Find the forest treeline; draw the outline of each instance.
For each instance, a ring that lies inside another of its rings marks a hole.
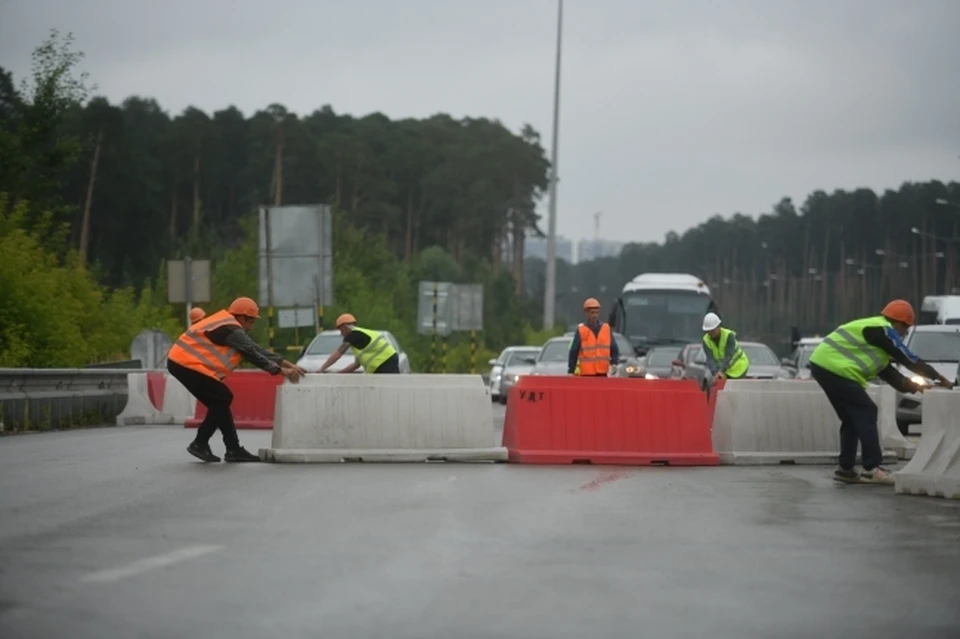
[[[430,369],[430,339],[415,333],[417,280],[440,279],[485,284],[485,315],[478,362],[510,343],[538,341],[555,330],[537,333],[543,292],[543,263],[524,258],[524,238],[541,232],[539,210],[551,170],[538,132],[528,125],[515,132],[490,117],[455,119],[442,113],[422,120],[340,114],[329,105],[300,116],[275,103],[249,116],[230,106],[208,114],[194,107],[172,116],[155,99],[135,95],[118,104],[94,95],[71,37],[55,32],[34,51],[32,75],[21,79],[0,68],[0,279],[0,366],[65,366],[125,356],[131,340],[144,327],[174,334],[183,327],[183,308],[167,306],[163,261],[188,256],[213,260],[213,308],[240,294],[257,296],[256,210],[261,205],[327,203],[334,209],[334,304],[327,315],[350,309],[368,325],[388,328],[400,338],[418,370]],[[878,194],[868,190],[811,194],[801,207],[784,198],[767,216],[716,218],[658,244],[628,244],[620,257],[558,267],[558,330],[578,319],[583,296],[595,295],[608,305],[625,281],[644,271],[668,270],[697,273],[711,284],[723,310],[746,331],[776,332],[793,323],[818,327],[871,309],[893,293],[911,298],[958,285],[958,255],[951,241],[960,210],[936,202],[958,200],[958,185],[928,182]],[[447,370],[469,370],[469,347],[463,334],[449,340]],[[277,333],[278,348],[297,341],[292,330]],[[637,210],[638,217],[665,212]]]

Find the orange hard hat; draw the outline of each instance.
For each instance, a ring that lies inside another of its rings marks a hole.
[[[357,321],[353,315],[348,313],[344,313],[339,316],[336,321],[336,328],[339,328],[345,324],[355,324]]]
[[[189,315],[191,323],[195,323],[199,321],[205,317],[206,313],[202,308],[196,307],[191,308],[190,315]]]
[[[908,326],[912,326],[915,321],[915,313],[911,304],[907,301],[901,299],[897,299],[889,302],[881,311],[881,315],[890,320],[904,323]]]
[[[250,297],[239,297],[232,302],[228,308],[228,312],[236,316],[244,316],[252,318],[260,318],[258,305]]]
[[[601,306],[598,300],[594,298],[588,298],[583,305],[584,310],[596,309],[600,309]]]

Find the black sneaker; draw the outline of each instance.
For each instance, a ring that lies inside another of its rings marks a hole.
[[[259,456],[251,453],[242,447],[238,447],[237,449],[229,450],[225,453],[224,460],[227,462],[260,462],[261,460]]]
[[[856,468],[848,470],[838,465],[833,474],[834,481],[853,484],[859,483],[860,477],[860,473]]]
[[[204,462],[219,462],[222,460],[212,453],[211,449],[207,446],[201,445],[196,442],[192,442],[187,448],[187,452]]]

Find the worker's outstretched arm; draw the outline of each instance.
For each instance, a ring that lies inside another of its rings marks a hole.
[[[360,362],[355,360],[354,362],[346,367],[339,372],[343,373],[352,373],[359,369],[361,366]]]
[[[932,367],[907,348],[896,331],[891,327],[867,327],[862,331],[865,341],[883,350],[895,361],[916,374],[945,383],[950,384],[953,380],[948,380],[941,375]]]
[[[327,359],[318,371],[318,373],[323,373],[331,366],[338,361],[350,346],[347,342],[343,342]]]
[[[228,325],[217,328],[208,333],[208,338],[215,344],[222,346],[229,346],[241,354],[244,360],[273,375],[281,373],[281,364],[284,360],[278,355],[260,346],[239,326]]]
[[[568,359],[568,374],[572,375],[575,371],[581,346],[579,330],[574,332],[574,334],[571,343]]]
[[[705,364],[711,376],[716,376],[720,371],[719,364],[714,357],[712,352],[703,342],[701,346],[704,353],[705,359]]]
[[[878,378],[882,380],[901,393],[915,393],[921,390],[921,385],[915,383],[904,376],[892,365],[889,365],[878,374]]]

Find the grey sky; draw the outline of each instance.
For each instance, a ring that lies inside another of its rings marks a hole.
[[[603,210],[601,237],[626,241],[661,240],[669,229],[681,231],[717,213],[763,213],[783,195],[800,202],[815,188],[897,188],[904,180],[959,179],[960,171],[960,0],[565,0],[557,231],[571,238],[593,237],[593,212]],[[29,70],[29,55],[51,28],[73,32],[93,82],[115,103],[132,94],[153,96],[172,114],[192,104],[209,112],[233,104],[248,114],[275,101],[302,115],[328,102],[336,111],[360,115],[379,110],[392,118],[426,116],[436,112],[498,118],[516,131],[526,121],[539,130],[549,154],[556,22],[556,0],[352,0],[191,0],[0,0],[0,64],[21,77]]]

